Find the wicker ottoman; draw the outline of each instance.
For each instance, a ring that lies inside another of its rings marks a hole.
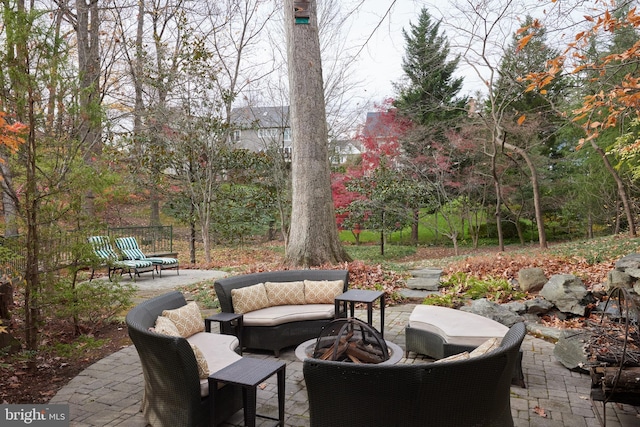
[[[508,327],[493,320],[479,315],[459,310],[436,306],[424,305],[419,305],[414,308],[409,318],[409,323],[406,327],[406,357],[410,351],[426,355],[435,359],[439,359],[466,351],[471,351],[490,338],[502,338],[509,331]],[[522,352],[520,350],[520,359],[516,366],[512,383],[525,388],[524,377],[521,366]]]

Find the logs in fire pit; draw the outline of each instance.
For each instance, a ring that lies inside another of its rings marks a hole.
[[[317,359],[358,363],[368,363],[377,364],[389,360],[389,351],[387,343],[376,329],[366,323],[354,318],[341,318],[335,320],[325,327],[318,338],[312,356]]]

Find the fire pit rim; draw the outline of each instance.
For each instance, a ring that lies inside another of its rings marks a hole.
[[[396,365],[402,358],[404,353],[401,347],[391,341],[384,339],[385,342],[389,350],[389,359],[374,365],[374,366],[387,365]],[[295,350],[295,354],[299,361],[303,361],[308,358],[313,360],[312,354],[315,348],[317,338],[312,338],[298,345]],[[336,362],[339,363],[350,363],[348,362]]]

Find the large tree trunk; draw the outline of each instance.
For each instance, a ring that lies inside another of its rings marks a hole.
[[[86,148],[85,155],[85,162],[90,165],[94,163],[94,158],[99,156],[102,150],[101,137],[102,130],[100,108],[101,103],[100,90],[100,65],[99,36],[100,20],[99,15],[98,0],[89,0],[88,3],[84,0],[76,2],[77,8],[77,24],[76,31],[78,42],[78,59],[80,82],[80,109],[82,113],[79,134],[79,138]],[[94,193],[89,189],[86,194],[83,208],[88,216],[95,216],[94,199]]]
[[[348,261],[349,257],[340,244],[335,216],[330,183],[330,167],[328,151],[328,138],[316,11],[316,0],[310,0],[310,24],[295,24],[293,0],[285,0],[285,24],[286,30],[293,144],[292,167],[292,207],[291,224],[288,244],[286,248],[286,263],[293,266],[307,267]]]

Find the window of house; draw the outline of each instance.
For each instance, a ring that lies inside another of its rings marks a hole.
[[[261,128],[259,129],[258,130],[258,137],[261,138],[277,138],[280,131],[276,128]]]
[[[284,131],[284,141],[291,141],[291,129],[289,128],[285,128]]]
[[[230,136],[231,142],[234,143],[240,142],[241,138],[241,130],[237,129],[238,130],[233,130]]]

